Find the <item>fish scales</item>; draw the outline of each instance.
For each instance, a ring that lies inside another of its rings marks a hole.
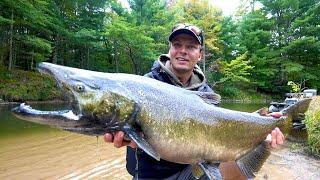
[[[148,154],[158,160],[161,158],[173,162],[187,164],[199,164],[208,176],[212,178],[215,174],[216,167],[205,163],[236,161],[242,172],[249,178],[254,177],[253,173],[264,163],[255,161],[264,161],[268,153],[264,141],[267,134],[277,126],[285,125],[286,117],[277,118],[261,116],[256,113],[249,113],[230,110],[212,105],[220,100],[218,95],[190,91],[149,78],[135,75],[116,73],[103,73],[56,65],[49,63],[40,63],[39,67],[40,71],[53,76],[72,101],[72,109],[63,111],[41,112],[23,104],[13,109],[13,113],[19,118],[37,123],[46,124],[65,130],[90,135],[102,135],[108,132],[121,130]],[[309,101],[305,100],[297,103],[286,110],[291,113],[296,113],[302,105],[306,111]]]
[[[199,161],[199,154],[206,160],[230,161],[236,159],[261,142],[261,139],[266,137],[267,133],[271,131],[275,126],[279,126],[282,122],[277,119],[270,117],[257,116],[251,113],[238,112],[217,107],[207,104],[198,96],[180,88],[171,88],[175,90],[169,91],[166,86],[161,86],[156,83],[148,83],[151,81],[144,81],[136,78],[132,79],[128,82],[129,78],[122,76],[117,76],[116,81],[120,82],[123,88],[129,89],[124,91],[123,96],[131,96],[137,102],[141,102],[141,112],[137,120],[148,140],[159,152],[164,152],[162,158],[167,159],[175,158],[177,162],[190,164]],[[135,92],[148,92],[138,96],[134,96]],[[243,142],[248,138],[248,142]],[[179,148],[181,152],[177,153]]]

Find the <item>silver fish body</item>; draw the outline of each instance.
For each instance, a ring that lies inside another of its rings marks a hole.
[[[142,141],[137,144],[147,144],[146,149],[150,148],[156,158],[161,158],[169,161],[186,164],[195,164],[203,162],[212,163],[216,162],[235,161],[243,157],[258,146],[275,127],[285,124],[286,117],[277,118],[261,116],[256,113],[241,112],[218,107],[209,103],[208,99],[215,103],[220,100],[218,95],[190,91],[155,80],[146,77],[128,74],[112,73],[103,73],[73,68],[42,62],[39,66],[40,71],[52,75],[64,90],[70,94],[74,102],[73,109],[74,114],[70,116],[52,113],[50,117],[40,113],[31,112],[32,108],[21,105],[13,110],[16,115],[23,119],[55,126],[62,129],[89,135],[101,135],[109,131],[124,130],[127,126],[134,131],[142,131]],[[135,140],[137,135],[133,133],[130,137]],[[302,106],[308,106],[307,102]]]

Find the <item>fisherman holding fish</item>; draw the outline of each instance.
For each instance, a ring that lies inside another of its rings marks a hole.
[[[54,78],[63,92],[70,98],[70,108],[62,110],[44,111],[35,109],[23,103],[12,109],[12,113],[17,117],[23,120],[47,125],[71,132],[94,136],[104,135],[105,142],[113,142],[116,147],[128,146],[127,151],[127,171],[136,179],[230,179],[254,178],[264,162],[270,154],[269,144],[273,147],[283,143],[284,137],[280,130],[275,128],[290,124],[295,114],[306,112],[312,99],[304,99],[286,108],[277,114],[267,114],[263,116],[257,113],[250,113],[231,110],[216,106],[220,101],[220,96],[214,92],[207,84],[203,74],[197,65],[203,54],[203,32],[195,26],[186,24],[180,24],[174,27],[169,37],[170,47],[168,54],[160,56],[149,73],[144,77],[132,74],[116,73],[105,73],[69,67],[46,62],[38,63],[38,70]],[[266,141],[266,135],[271,132]]]
[[[146,76],[176,86],[193,91],[209,92],[213,92],[206,82],[204,74],[198,66],[197,63],[202,59],[204,44],[204,34],[202,30],[196,26],[188,24],[177,24],[173,29],[169,37],[169,42],[170,48],[168,54],[160,55],[159,59],[155,62],[150,72],[145,75]],[[114,143],[114,146],[118,148],[125,146],[127,146],[127,170],[134,178],[145,179],[194,179],[193,174],[196,174],[196,169],[192,169],[191,165],[175,163],[163,160],[157,161],[142,150],[132,141],[128,141],[124,139],[124,134],[121,130],[115,133],[106,133],[104,136],[105,142]],[[244,178],[235,163],[220,163],[220,170],[224,179],[237,178]],[[283,144],[284,136],[278,127],[276,128],[268,135],[267,140],[273,148]],[[205,179],[206,177],[202,175],[201,179]],[[277,117],[278,113],[273,116]]]

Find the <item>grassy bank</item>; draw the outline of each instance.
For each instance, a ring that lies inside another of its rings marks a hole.
[[[249,88],[247,89],[239,89],[231,87],[225,87],[222,89],[218,87],[218,88],[215,89],[215,92],[221,95],[223,103],[224,102],[231,102],[238,103],[236,102],[243,103],[269,103],[272,101],[279,101],[279,102],[283,101],[283,96],[276,94],[278,95],[272,94],[266,94],[260,93],[256,91]]]
[[[317,96],[312,100],[308,110],[306,114],[306,117],[305,122],[307,127],[308,135],[308,148],[311,153],[316,156],[320,158],[320,96]]]
[[[15,70],[9,71],[5,68],[0,66],[0,101],[14,102],[33,101],[44,101],[60,99],[61,95],[57,88],[54,80],[46,75],[35,72],[30,72],[19,70]]]

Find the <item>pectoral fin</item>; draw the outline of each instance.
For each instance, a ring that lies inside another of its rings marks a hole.
[[[250,152],[245,155],[238,160],[236,162],[241,171],[248,179],[252,179],[255,177],[254,173],[258,172],[262,166],[263,164],[270,154],[270,150],[268,142],[264,141],[262,143]]]
[[[199,163],[199,165],[208,178],[208,179],[213,180],[222,180],[222,178],[219,168],[219,163],[210,164],[208,163]]]
[[[141,133],[138,133],[131,125],[127,124],[123,127],[123,130],[129,137],[132,140],[138,145],[138,147],[145,151],[146,153],[155,159],[159,161],[160,161],[160,156],[153,148],[144,138]]]

